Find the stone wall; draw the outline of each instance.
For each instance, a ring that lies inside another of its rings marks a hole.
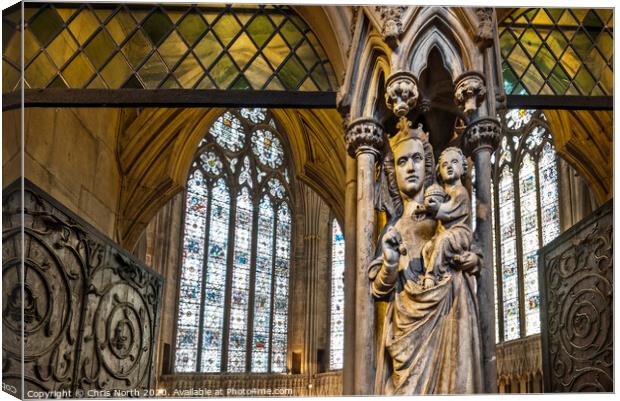
[[[122,174],[118,167],[117,154],[117,136],[124,120],[124,112],[117,108],[26,108],[24,119],[24,138],[25,148],[24,159],[25,177],[112,239],[117,241],[117,236],[115,231]],[[18,144],[14,128],[18,128],[19,110],[3,113],[3,129],[12,128],[3,132],[3,178],[6,186],[20,175],[15,169],[17,157],[15,149]]]

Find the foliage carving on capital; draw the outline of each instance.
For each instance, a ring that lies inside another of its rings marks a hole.
[[[411,109],[416,106],[419,96],[418,85],[416,77],[411,73],[404,71],[400,71],[389,76],[386,82],[386,92],[385,97],[387,106],[393,111],[396,116],[403,117],[407,115]]]
[[[478,108],[485,99],[487,91],[485,84],[485,79],[483,75],[476,71],[468,71],[458,77],[455,82],[454,100],[458,108],[468,116],[472,115]]]
[[[498,147],[501,131],[501,125],[498,119],[487,117],[479,119],[468,125],[463,134],[464,148],[469,155],[472,155],[479,150],[486,148],[492,152]]]
[[[476,41],[482,49],[489,47],[493,42],[493,8],[476,8],[476,14],[478,17],[478,25],[475,38]]]
[[[348,126],[345,135],[345,140],[347,147],[348,154],[355,158],[357,154],[368,152],[375,154],[375,157],[379,155],[384,146],[384,130],[381,124],[373,118],[363,117],[353,120]]]
[[[382,29],[381,34],[388,45],[392,48],[396,47],[398,39],[402,33],[402,22],[401,17],[406,8],[405,6],[375,6],[375,11],[379,14],[382,24]]]

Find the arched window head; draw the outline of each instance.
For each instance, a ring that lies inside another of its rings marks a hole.
[[[542,111],[515,109],[508,112],[502,117],[504,128],[499,148],[492,157],[493,171],[492,179],[493,197],[493,235],[496,295],[497,341],[506,341],[540,332],[540,303],[538,277],[538,250],[560,234],[556,156],[546,119]]]
[[[292,225],[289,176],[287,154],[273,117],[266,109],[227,110],[216,120],[200,143],[192,165],[187,184],[176,342],[175,372],[285,372],[287,368],[288,299]]]
[[[331,287],[330,320],[330,369],[334,370],[343,368],[344,341],[344,247],[345,249],[344,237],[340,225],[334,217],[331,226]]]

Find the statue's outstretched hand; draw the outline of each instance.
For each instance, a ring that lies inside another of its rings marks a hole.
[[[394,266],[398,264],[400,253],[399,249],[402,244],[402,238],[400,232],[396,228],[392,226],[387,231],[384,235],[382,241],[382,251],[384,263],[389,266]]]
[[[460,270],[466,271],[471,274],[475,274],[479,272],[480,258],[478,254],[474,252],[469,251],[465,251],[459,255],[455,255],[452,260],[454,267]]]

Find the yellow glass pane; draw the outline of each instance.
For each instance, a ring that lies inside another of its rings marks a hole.
[[[117,53],[107,65],[103,69],[101,73],[102,76],[110,89],[119,89],[124,83],[132,72],[130,68],[120,53]]]
[[[208,75],[206,75],[199,83],[196,87],[196,89],[217,89],[217,86],[213,84],[213,83]]]
[[[318,91],[318,89],[317,87],[311,79],[309,76],[302,84],[299,89],[303,91]]]
[[[162,85],[161,88],[164,89],[179,89],[180,87],[176,80],[171,76],[170,75]]]
[[[328,90],[329,88],[329,84],[327,78],[323,69],[319,66],[317,66],[314,70],[311,75],[314,80],[317,84],[320,90]]]
[[[190,52],[176,69],[174,73],[178,81],[184,89],[191,89],[197,81],[204,73],[204,71],[194,56]]]
[[[83,53],[79,53],[63,71],[62,74],[65,80],[68,84],[70,88],[83,88],[87,82],[92,76],[94,74],[94,70],[88,61],[87,57]]]
[[[238,71],[233,62],[227,54],[223,54],[218,61],[212,68],[209,72],[210,76],[220,89],[227,89],[231,82],[236,78]]]
[[[259,55],[252,62],[245,72],[245,75],[254,89],[262,89],[262,88],[267,80],[273,73],[273,71],[267,62],[263,57]]]
[[[311,32],[310,32],[306,35],[310,43],[318,54],[319,58],[322,60],[327,60],[327,58],[318,40],[315,35]]]
[[[266,88],[266,90],[284,90],[284,87],[277,77],[274,77],[272,81],[270,82]]]
[[[27,29],[24,34],[24,59],[26,64],[37,54],[40,48],[33,34]]]
[[[77,9],[77,7],[65,6],[66,5],[55,6],[57,12],[61,17],[65,23],[69,20],[70,17],[74,14]]]
[[[185,16],[182,20],[177,29],[190,46],[192,46],[204,32],[208,26],[198,12],[192,12]]]
[[[56,73],[56,69],[48,59],[47,55],[41,52],[35,59],[25,70],[25,80],[31,88],[45,88],[47,84]]]
[[[527,88],[530,94],[538,94],[539,91],[544,83],[544,79],[537,70],[534,65],[530,65],[525,74],[522,78],[522,82]]]
[[[164,41],[157,49],[162,58],[171,70],[175,65],[185,53],[188,49],[183,41],[176,31],[173,31]]]
[[[108,31],[116,42],[117,44],[121,44],[125,39],[133,30],[136,24],[132,16],[125,10],[121,10],[110,20],[106,26]]]
[[[518,44],[510,55],[508,59],[513,69],[514,69],[518,76],[522,75],[528,65],[530,61],[529,57],[526,54]]]
[[[212,32],[207,33],[193,49],[194,53],[198,58],[205,68],[209,68],[209,67],[215,60],[222,50],[222,46],[218,42]]]
[[[290,50],[279,33],[272,38],[262,51],[265,56],[274,69],[278,67],[286,57]]]
[[[99,76],[95,76],[95,78],[88,84],[87,88],[90,89],[107,89],[107,86]]]
[[[94,32],[99,26],[99,22],[90,10],[84,8],[72,21],[69,25],[69,28],[78,41],[80,45],[83,45],[86,41]]]
[[[132,67],[136,68],[142,60],[143,61],[146,56],[152,49],[152,45],[142,32],[138,30],[132,36],[130,40],[123,46],[122,50],[124,54]]]
[[[236,14],[235,12],[236,17],[238,18],[242,25],[243,26],[244,26],[248,23],[249,19],[253,16],[253,14],[247,13],[241,13],[237,12]]]
[[[216,23],[213,29],[218,37],[224,45],[227,45],[240,30],[241,28],[239,24],[236,19],[232,15],[228,14],[224,14]]]
[[[2,89],[3,93],[12,92],[16,87],[19,81],[20,76],[20,72],[14,68],[5,61],[3,61],[2,78]]]
[[[535,16],[532,21],[533,24],[537,26],[544,26],[553,25],[553,22],[544,9],[540,9]]]
[[[239,68],[242,69],[246,66],[248,62],[257,51],[256,47],[252,42],[249,37],[246,33],[242,33],[235,41],[229,49],[229,53],[235,61]]]
[[[530,28],[525,31],[520,41],[522,45],[528,53],[530,57],[533,57],[537,51],[540,47],[542,41],[538,35],[534,30]]]
[[[3,56],[17,65],[21,64],[21,35],[17,32],[12,36],[7,44],[3,50]]]
[[[88,44],[85,49],[86,54],[88,55],[95,68],[100,68],[116,49],[116,45],[108,32],[104,30],[100,30],[93,39]]]
[[[63,30],[51,43],[47,48],[48,53],[58,68],[62,68],[69,58],[78,50],[78,46],[76,42],[66,30]]]
[[[570,46],[566,50],[561,59],[561,61],[565,71],[572,77],[574,76],[581,65],[581,60]]]
[[[613,95],[613,73],[611,69],[607,66],[605,66],[601,74],[600,79],[601,84],[607,95],[609,96]]]
[[[163,62],[157,53],[154,53],[142,67],[138,73],[145,85],[146,89],[153,89],[157,88],[160,82],[166,77],[168,70]]]

